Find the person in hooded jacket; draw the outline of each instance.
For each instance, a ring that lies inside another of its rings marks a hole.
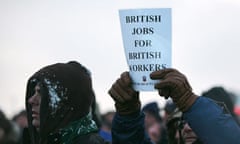
[[[92,83],[90,73],[83,65],[75,61],[71,61],[67,63],[56,63],[42,68],[30,77],[27,83],[26,98],[26,107],[29,126],[28,129],[29,140],[31,144],[105,144],[104,140],[98,135],[98,128],[96,124],[92,119],[90,108],[95,95],[92,87]]]

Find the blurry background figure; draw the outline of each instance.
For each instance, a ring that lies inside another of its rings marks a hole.
[[[167,128],[168,138],[169,144],[184,144],[184,142],[182,138],[181,137],[181,125],[180,127],[182,116],[182,112],[180,112],[176,107],[175,110],[171,113],[167,113],[170,115],[168,115],[166,124]]]
[[[19,130],[18,128],[12,121],[8,120],[4,113],[0,110],[0,144],[17,144],[18,141],[20,137],[19,134]]]
[[[231,91],[229,92],[232,97],[234,104],[234,113],[237,117],[237,118],[240,122],[240,93]]]
[[[173,113],[176,108],[176,106],[173,102],[172,99],[168,99],[166,103],[165,104],[164,109],[164,113],[163,118],[164,122],[166,122],[169,116]]]
[[[92,117],[99,129],[98,130],[99,135],[106,141],[110,143],[112,142],[111,130],[112,124],[112,119],[115,113],[116,112],[108,112],[105,114],[101,115],[98,103],[97,102],[95,96],[91,107],[92,113]]]
[[[208,90],[202,93],[202,96],[210,98],[214,100],[215,101],[220,102],[224,102],[224,103],[226,106],[229,112],[234,118],[237,122],[239,125],[240,123],[240,122],[237,116],[234,112],[234,98],[233,94],[224,89],[223,87],[219,86],[220,87],[215,87],[211,88]]]
[[[100,136],[102,136],[106,141],[111,142],[112,142],[111,130],[112,126],[112,121],[115,114],[116,113],[112,111],[108,111],[110,112],[107,112],[101,116],[102,124],[99,132]]]
[[[19,128],[20,134],[19,134],[20,136],[19,141],[18,143],[20,144],[23,140],[22,141],[23,132],[24,128],[27,128],[28,126],[27,114],[26,110],[23,110],[13,116],[12,120]]]
[[[100,111],[99,106],[96,100],[95,94],[94,93],[93,101],[91,106],[92,118],[95,122],[98,127],[99,128],[100,128],[102,124],[101,115]]]
[[[162,119],[160,115],[160,111],[159,113],[160,110],[157,103],[156,102],[152,102],[147,104],[142,108],[143,113],[144,111],[145,117],[145,128],[148,129],[152,124],[157,123],[161,123],[162,121]]]
[[[150,138],[153,142],[155,144],[167,144],[167,137],[165,123],[164,125],[163,120],[160,114],[160,110],[157,103],[156,102],[152,102],[147,104],[142,108],[142,110],[145,115],[145,128]]]
[[[28,127],[27,115],[26,110],[23,110],[21,111],[15,115],[13,116],[12,120],[18,124],[21,129]]]

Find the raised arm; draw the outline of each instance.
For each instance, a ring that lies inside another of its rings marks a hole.
[[[139,92],[135,91],[132,87],[132,82],[128,72],[123,72],[125,73],[122,73],[120,78],[116,80],[116,81],[112,86],[109,91],[109,93],[113,100],[115,101],[116,115],[114,116],[112,130],[112,136],[113,144],[152,144],[148,136],[145,131],[144,126],[144,114],[140,111],[141,107],[141,103],[139,99]]]

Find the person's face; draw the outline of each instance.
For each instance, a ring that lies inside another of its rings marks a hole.
[[[21,127],[19,128],[24,128],[28,126],[27,117],[25,116],[20,116],[16,119],[16,123]]]
[[[36,127],[38,129],[40,125],[40,114],[39,116],[40,112],[41,97],[40,92],[40,86],[38,85],[36,85],[34,89],[34,93],[33,96],[32,96],[28,99],[28,103],[31,105],[32,111],[32,116],[33,120],[32,121],[32,125]]]
[[[156,143],[160,140],[161,134],[161,127],[160,123],[156,122],[150,126],[148,130],[148,133],[151,140]]]
[[[155,117],[151,114],[147,112],[145,112],[145,127],[148,131],[149,126],[150,128],[152,124],[157,123],[157,121]]]
[[[185,139],[185,144],[191,144],[197,140],[197,136],[196,135],[193,131],[188,124],[187,122],[185,125],[184,123],[184,126],[182,130],[182,134],[184,141]]]

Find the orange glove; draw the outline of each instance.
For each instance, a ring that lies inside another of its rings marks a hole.
[[[135,91],[132,87],[132,82],[128,72],[123,72],[125,73],[122,73],[120,78],[114,83],[109,91],[110,96],[112,97],[115,102],[115,107],[117,112],[121,115],[129,115],[133,113],[138,112],[140,111],[141,105],[139,98],[139,92]]]
[[[167,68],[169,69],[165,69],[153,72],[150,75],[151,79],[156,80],[160,80],[160,82],[155,85],[155,88],[158,89],[159,94],[160,96],[164,96],[166,98],[170,97],[174,100],[173,101],[177,106],[180,110],[184,112],[188,110],[195,101],[197,97],[192,91],[192,89],[186,77],[181,73],[175,69]]]

